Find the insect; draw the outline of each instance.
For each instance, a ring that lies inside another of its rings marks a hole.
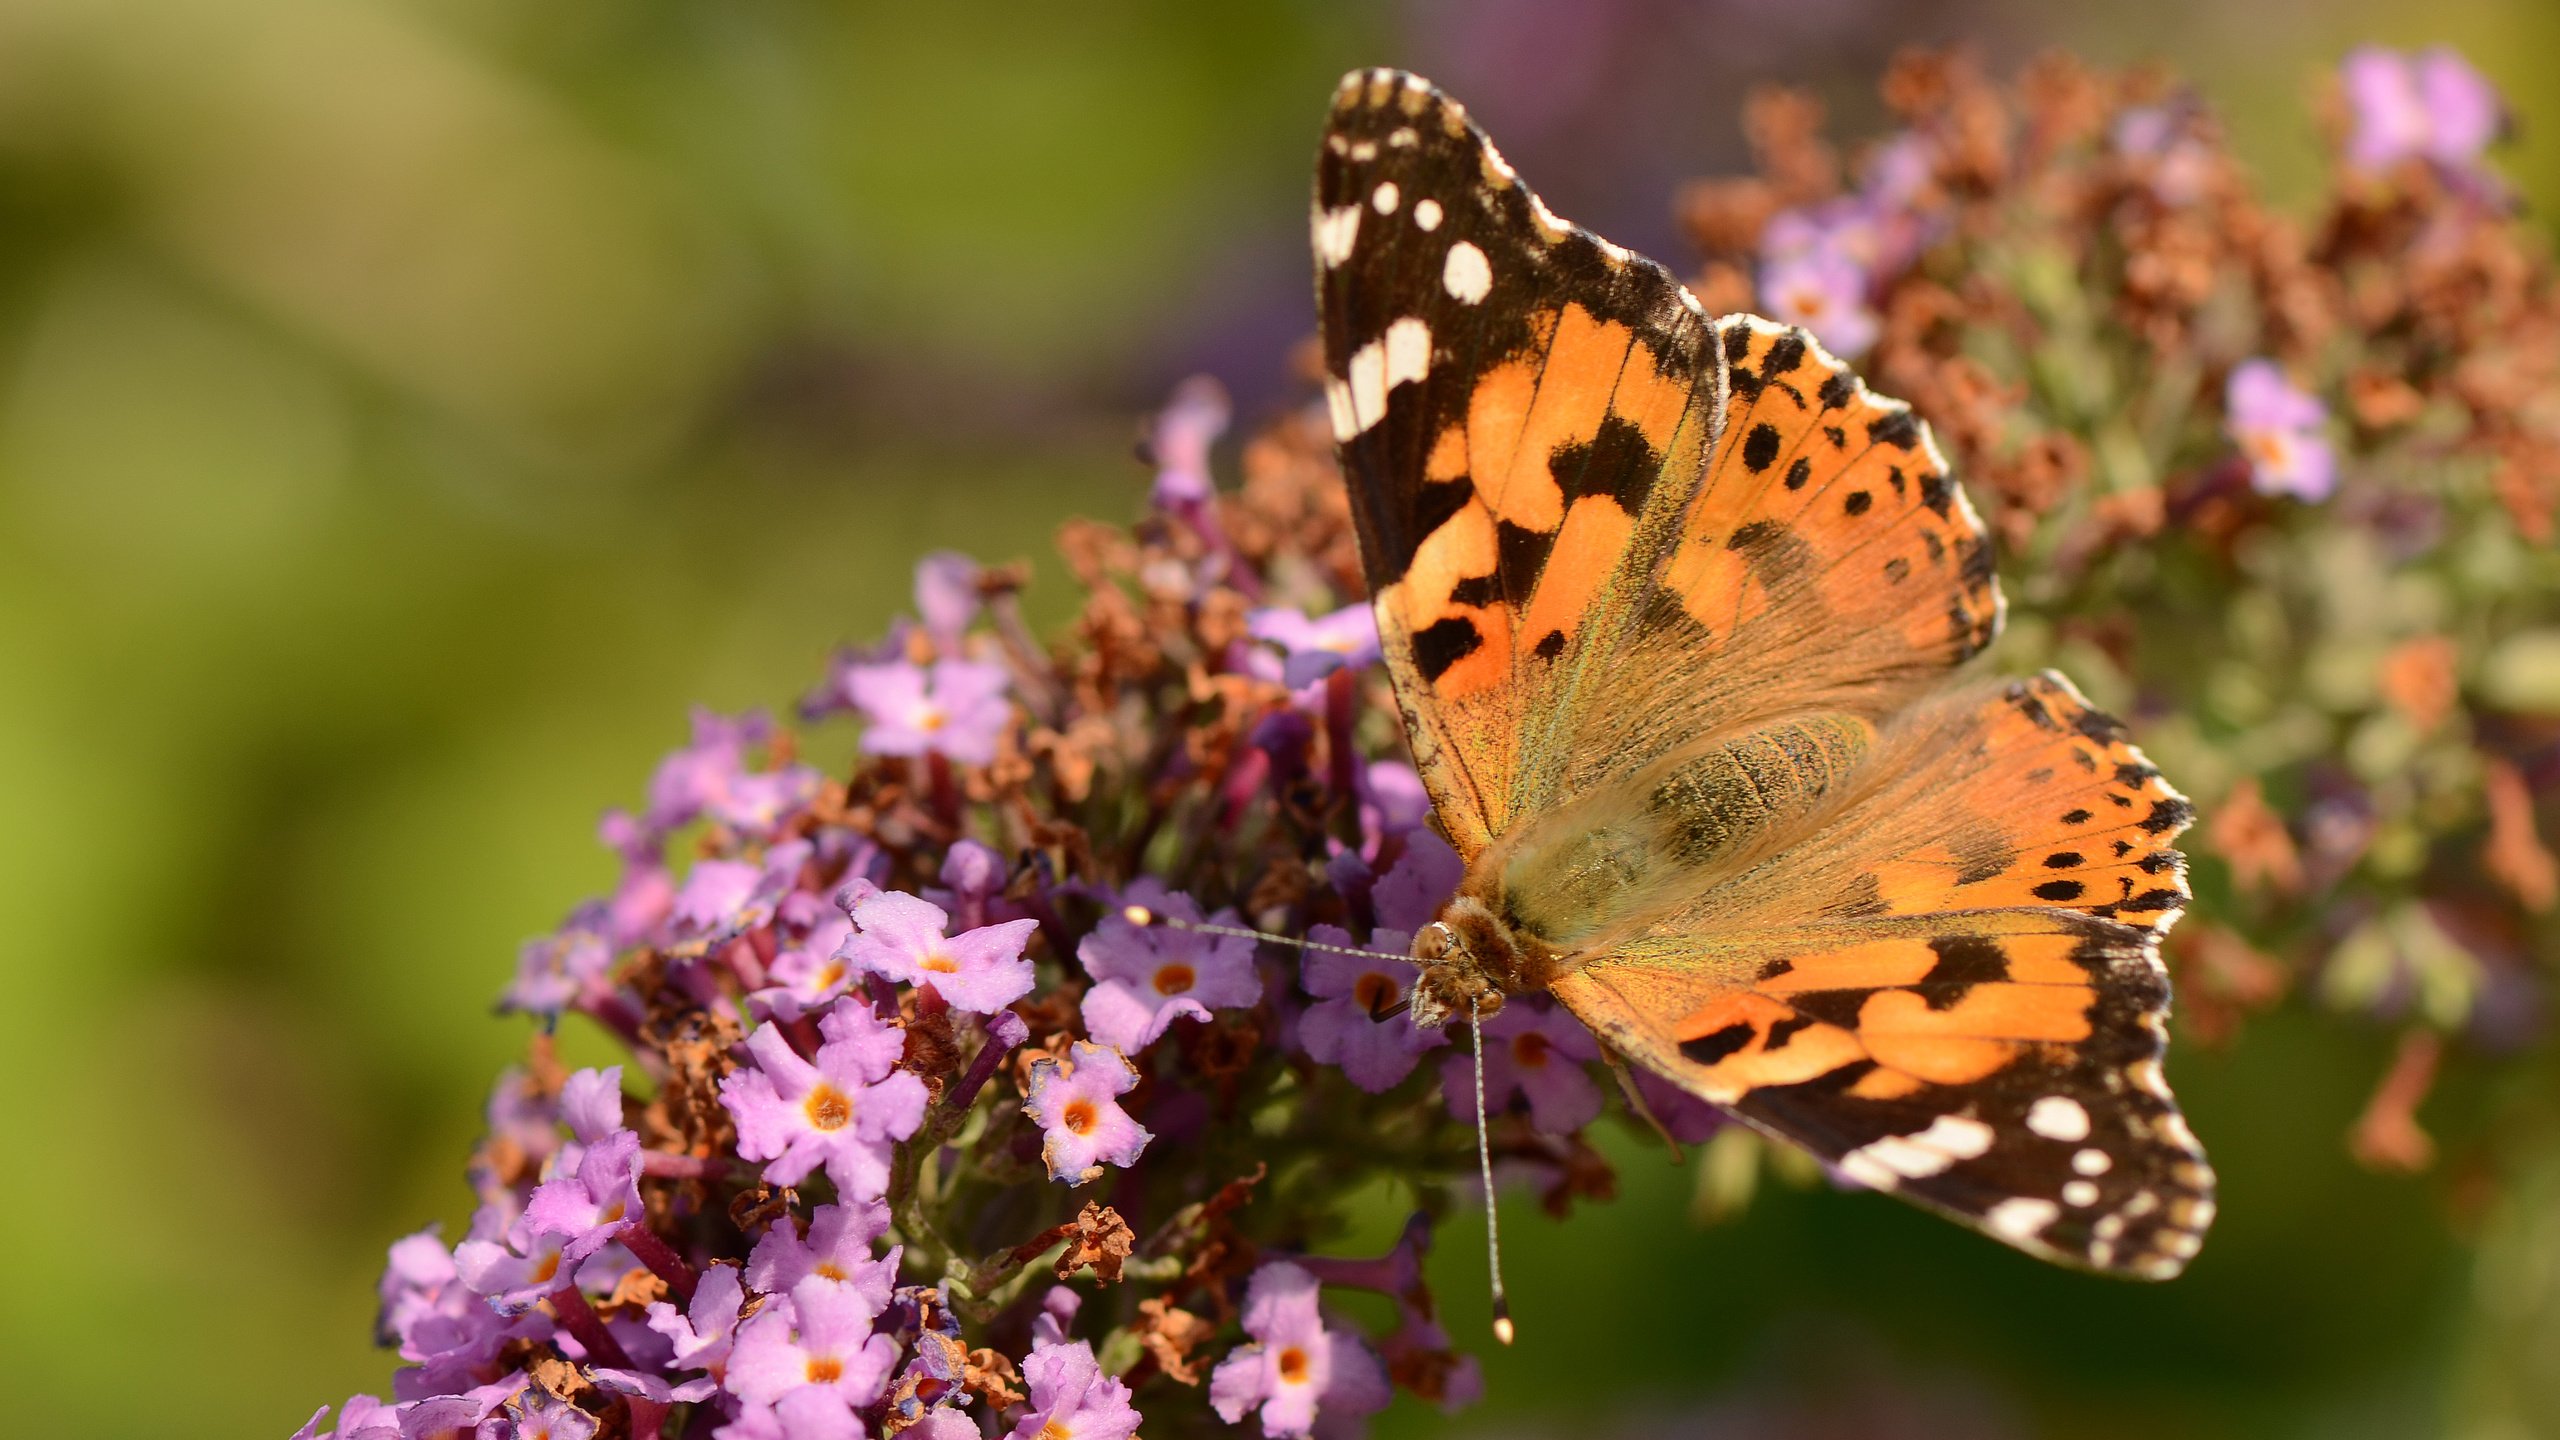
[[[1745,314],[1713,318],[1659,265],[1553,216],[1455,102],[1417,76],[1371,69],[1342,83],[1318,155],[1312,230],[1330,412],[1394,692],[1439,821],[1468,864],[1461,890],[1414,942],[1416,1021],[1482,1018],[1509,997],[1551,995],[1616,1052],[1837,1169],[2050,1260],[2141,1278],[2173,1277],[2198,1251],[2214,1212],[2212,1173],[2161,1072],[2169,991],[2157,943],[2189,897],[2175,840],[2193,811],[2106,716],[2054,672],[2013,682],[1956,675],[1999,631],[2004,610],[1987,534],[1924,425],[1905,404],[1875,395],[1806,333]]]

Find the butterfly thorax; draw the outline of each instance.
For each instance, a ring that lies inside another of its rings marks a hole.
[[[1500,1011],[1505,995],[1543,988],[1571,966],[1568,958],[1506,919],[1481,897],[1461,891],[1443,908],[1439,918],[1416,934],[1410,951],[1421,967],[1411,998],[1413,1019],[1419,1025],[1431,1029],[1472,1014],[1487,1018]]]

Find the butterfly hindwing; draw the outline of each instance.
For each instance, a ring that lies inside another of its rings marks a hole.
[[[2195,1251],[2212,1216],[2212,1176],[2161,1075],[2168,988],[2155,937],[2187,899],[2182,862],[2170,844],[2192,813],[2113,724],[2055,674],[1928,701],[1890,724],[1876,743],[1873,784],[1709,880],[1701,894],[1555,984],[1554,993],[1619,1049],[1757,1126],[1810,1150],[1851,1178],[1958,1216],[2023,1250],[2143,1277],[2174,1274]]]

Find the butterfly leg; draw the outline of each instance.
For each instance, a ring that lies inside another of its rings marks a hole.
[[[1667,1128],[1653,1111],[1636,1084],[1633,1072],[1623,1057],[1604,1041],[1601,1045],[1602,1054],[1618,1084],[1631,1112],[1644,1120],[1663,1141],[1668,1149],[1671,1161],[1676,1166],[1685,1162],[1685,1148],[1671,1135]]]

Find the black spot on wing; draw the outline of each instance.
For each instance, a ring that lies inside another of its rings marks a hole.
[[[1920,982],[1929,1009],[1945,1010],[1960,1002],[1971,986],[2005,980],[2009,974],[2006,956],[1997,942],[1985,936],[1955,935],[1933,938],[1928,945],[1938,960]]]
[[[1730,1057],[1746,1046],[1757,1032],[1748,1022],[1736,1022],[1707,1035],[1681,1043],[1679,1048],[1683,1057],[1702,1065],[1712,1065]]]
[[[1746,437],[1741,454],[1744,464],[1750,472],[1756,474],[1764,472],[1775,462],[1783,443],[1782,435],[1773,424],[1763,422],[1756,425]]]
[[[1549,471],[1561,489],[1568,509],[1575,500],[1590,495],[1605,495],[1630,517],[1641,513],[1664,460],[1634,423],[1613,413],[1604,418],[1591,441],[1558,446],[1550,456]]]
[[[1483,638],[1473,623],[1463,618],[1452,616],[1441,619],[1412,637],[1416,665],[1426,681],[1435,681],[1451,667],[1482,646]]]

